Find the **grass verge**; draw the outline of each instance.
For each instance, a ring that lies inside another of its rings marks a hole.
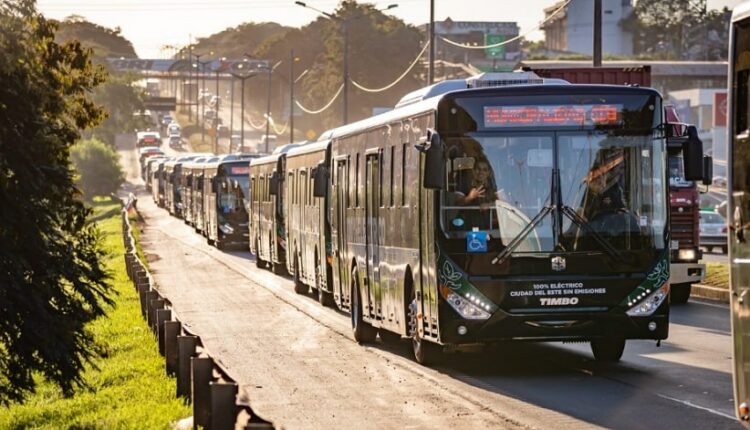
[[[155,339],[141,316],[139,300],[126,273],[123,256],[124,248],[122,241],[121,219],[118,213],[98,221],[104,247],[109,253],[105,263],[112,275],[115,305],[105,316],[87,326],[94,335],[97,343],[105,351],[105,357],[95,361],[95,366],[88,366],[83,375],[87,387],[78,389],[72,397],[65,398],[57,387],[41,378],[37,379],[37,392],[28,398],[24,404],[15,404],[7,408],[0,408],[0,429],[48,428],[53,429],[170,429],[177,420],[192,414],[190,408],[175,396],[175,380],[165,375],[163,358],[159,354]],[[120,202],[108,199],[100,199],[93,202],[94,215],[107,212]]]
[[[714,287],[728,289],[729,287],[729,269],[727,263],[707,263],[706,276],[702,284]]]

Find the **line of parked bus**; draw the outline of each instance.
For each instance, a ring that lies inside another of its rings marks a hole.
[[[416,360],[424,364],[437,359],[443,349],[463,349],[506,340],[590,342],[596,360],[619,361],[627,339],[666,339],[669,325],[669,244],[666,167],[666,138],[672,127],[667,127],[661,95],[652,89],[620,86],[573,85],[524,72],[464,81],[446,81],[407,95],[392,111],[326,132],[318,141],[281,147],[269,156],[195,156],[148,160],[145,172],[155,201],[193,227],[219,248],[230,245],[249,246],[257,265],[279,274],[291,274],[298,294],[314,289],[321,303],[350,313],[353,336],[361,344],[377,338],[411,338]],[[686,178],[701,179],[703,172],[702,148],[694,132],[684,150]]]

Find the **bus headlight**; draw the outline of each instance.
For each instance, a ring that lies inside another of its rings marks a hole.
[[[645,297],[627,311],[627,315],[632,316],[649,316],[653,314],[668,296],[669,290],[669,284],[664,284],[661,288],[649,294],[648,290],[644,293]]]
[[[478,298],[474,298],[474,300],[470,297],[464,298],[455,293],[447,287],[440,288],[441,294],[450,306],[465,319],[482,320],[490,318],[489,310],[491,307],[489,303],[484,303]]]
[[[234,233],[234,229],[228,224],[224,223],[225,224],[220,224],[219,229],[225,234],[229,235],[233,233]]]
[[[678,252],[678,259],[681,260],[695,260],[696,258],[696,253],[694,249],[680,249]]]

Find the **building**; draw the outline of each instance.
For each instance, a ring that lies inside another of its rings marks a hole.
[[[546,22],[541,28],[545,33],[545,43],[548,50],[563,51],[588,55],[593,55],[593,32],[594,0],[572,0],[565,6],[566,1],[560,1],[544,10]],[[622,22],[632,14],[633,10],[632,0],[602,0],[602,55],[629,56],[633,54],[633,35],[622,28]],[[560,12],[553,14],[561,8]]]
[[[497,47],[482,49],[471,49],[463,46],[475,47],[499,44],[519,36],[519,28],[516,22],[454,21],[448,18],[446,20],[435,22],[435,40],[436,66],[439,67],[444,64],[449,66],[459,64],[470,65],[481,71],[498,70],[511,71],[520,57],[520,40],[515,40]],[[429,31],[429,23],[421,27],[426,35]]]

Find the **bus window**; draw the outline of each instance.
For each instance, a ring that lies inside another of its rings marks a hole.
[[[394,164],[395,150],[395,146],[391,146],[390,149],[389,172],[390,179],[389,180],[389,187],[388,191],[389,199],[389,206],[392,207],[394,206],[394,197],[393,199],[394,191]]]
[[[401,167],[401,206],[406,206],[406,178],[407,170],[406,172],[407,145],[405,142],[402,146]]]

